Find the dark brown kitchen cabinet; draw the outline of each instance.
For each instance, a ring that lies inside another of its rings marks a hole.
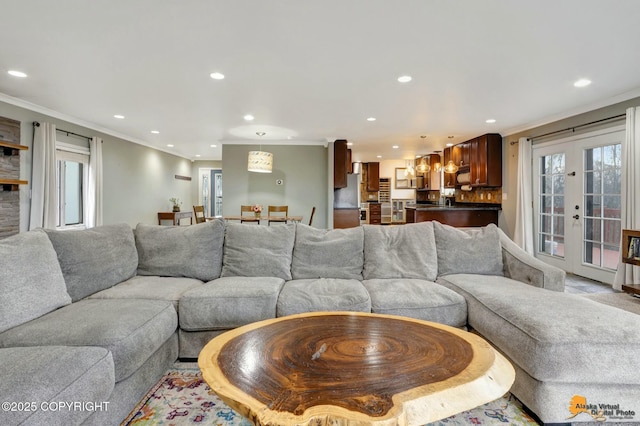
[[[347,173],[352,175],[353,171],[352,155],[352,151],[351,149],[347,149]]]
[[[365,163],[367,168],[367,175],[366,190],[369,192],[374,192],[379,191],[379,162],[371,162],[369,163]]]
[[[456,150],[456,145],[451,147],[447,147],[444,149],[442,166],[445,167],[449,161],[453,161],[455,165],[454,155],[453,155]],[[446,188],[455,188],[456,180],[456,173],[448,173],[444,172],[443,175],[443,186]],[[459,148],[457,148],[457,149],[459,154]]]
[[[471,146],[474,140],[470,141],[464,142],[458,145],[460,149],[459,150],[459,154],[458,163],[453,162],[458,165],[460,169],[466,170],[470,166],[471,160],[470,161],[471,155]]]
[[[471,186],[480,187],[497,187],[502,186],[502,137],[498,134],[486,134],[475,139],[470,142],[470,180]]]
[[[333,220],[334,222],[333,227],[336,229],[348,228],[357,227],[360,225],[360,208],[354,208],[352,209],[334,209],[333,216]]]
[[[334,189],[345,188],[347,187],[347,182],[348,164],[349,166],[348,157],[347,140],[336,140],[334,143]]]
[[[381,204],[379,203],[369,203],[368,208],[369,206],[369,224],[377,224],[377,225],[381,224]]]

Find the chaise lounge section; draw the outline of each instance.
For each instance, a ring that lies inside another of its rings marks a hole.
[[[39,424],[45,416],[51,424],[118,424],[177,358],[194,359],[211,338],[233,328],[256,321],[309,311],[364,311],[407,316],[465,328],[480,334],[512,361],[517,373],[512,392],[543,422],[593,421],[585,412],[570,420],[569,406],[576,394],[591,403],[615,404],[640,413],[636,396],[640,394],[640,363],[640,316],[564,293],[564,272],[527,255],[494,226],[464,230],[429,222],[390,227],[367,225],[352,229],[322,230],[301,224],[259,227],[213,221],[187,227],[167,227],[139,224],[134,231],[126,225],[112,225],[80,231],[32,231],[0,241],[0,303],[8,308],[0,316],[0,371],[11,377],[0,385],[0,396],[5,401],[106,401],[107,410],[3,413],[2,424]],[[55,375],[50,371],[73,371],[73,375]],[[640,414],[617,420],[640,421]]]

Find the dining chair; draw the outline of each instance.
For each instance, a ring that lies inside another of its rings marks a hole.
[[[309,226],[313,225],[312,224],[312,223],[316,209],[315,205],[312,209],[309,221]]]
[[[287,223],[288,211],[288,206],[273,206],[269,205],[268,208],[268,226],[273,222],[278,223]],[[272,212],[273,213],[285,213],[282,217],[277,216],[273,216]]]
[[[241,218],[240,222],[243,223],[247,222],[248,223],[255,223],[259,225],[260,223],[260,218],[256,216],[252,206],[250,205],[241,205]],[[246,213],[251,213],[248,215],[244,214]]]
[[[206,222],[204,207],[203,205],[195,206],[194,204],[193,208],[195,219],[196,224],[202,223]]]

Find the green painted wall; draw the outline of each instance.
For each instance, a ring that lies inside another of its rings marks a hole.
[[[328,155],[327,148],[315,145],[307,146],[271,145],[263,146],[263,150],[273,153],[274,159],[273,172],[269,174],[247,172],[248,152],[257,148],[255,145],[231,145],[225,144],[222,151],[223,187],[223,215],[240,215],[240,205],[255,204],[262,204],[266,212],[267,205],[289,205],[289,215],[303,215],[303,223],[308,223],[312,207],[317,207],[312,226],[319,228],[327,228],[328,194],[327,176],[328,172]],[[278,179],[283,180],[283,185],[275,184]]]
[[[189,160],[105,134],[47,115],[0,101],[0,116],[10,118],[21,122],[21,144],[31,148],[22,152],[20,178],[31,181],[31,162],[33,130],[32,121],[55,123],[58,128],[91,137],[97,136],[103,139],[104,190],[104,224],[127,223],[133,227],[140,222],[153,224],[157,223],[157,211],[168,211],[171,205],[168,198],[177,197],[183,201],[183,209],[192,209],[192,182],[174,179],[175,175],[191,176],[192,164]],[[28,229],[30,203],[29,193],[31,185],[23,185],[20,190],[20,232]],[[59,140],[88,147],[86,140],[72,136],[68,137],[58,132]]]

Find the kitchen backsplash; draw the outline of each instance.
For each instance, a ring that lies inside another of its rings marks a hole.
[[[502,188],[474,188],[470,191],[463,191],[459,189],[456,189],[455,194],[455,201],[458,203],[476,203],[497,204],[501,204],[502,198]]]

